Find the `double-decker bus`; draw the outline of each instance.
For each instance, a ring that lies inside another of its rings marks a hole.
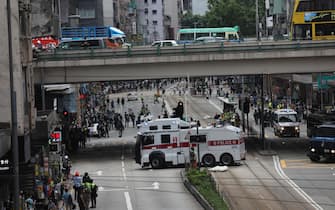
[[[335,40],[335,0],[295,0],[294,8],[292,16],[291,32],[293,40]]]
[[[191,43],[197,40],[198,38],[203,37],[211,37],[222,38],[223,40],[230,41],[238,41],[240,40],[239,33],[239,28],[240,27],[237,26],[233,27],[229,27],[209,28],[187,28],[179,29],[177,36],[178,38],[178,42],[181,44],[187,43]]]

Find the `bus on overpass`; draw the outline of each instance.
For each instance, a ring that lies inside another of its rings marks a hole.
[[[309,40],[335,40],[335,0],[295,0],[294,10],[292,16],[291,33],[294,40],[298,39]]]

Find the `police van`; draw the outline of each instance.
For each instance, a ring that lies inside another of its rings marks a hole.
[[[323,124],[316,127],[314,131],[313,135],[310,141],[309,151],[307,152],[307,156],[309,157],[311,161],[316,162],[320,161],[323,157],[327,160],[335,160],[335,122],[324,122]]]
[[[274,133],[276,136],[283,137],[299,137],[300,135],[300,124],[297,117],[297,112],[292,109],[279,109],[275,111],[274,112],[272,117],[273,119],[273,123]]]
[[[208,167],[211,167],[217,164],[227,165],[238,164],[245,159],[246,152],[245,147],[244,136],[239,128],[229,125],[222,127],[213,127],[199,128],[191,127],[190,123],[183,121],[178,118],[167,118],[165,119],[159,119],[144,123],[139,130],[135,147],[135,157],[136,163],[140,164],[143,168],[151,165],[152,168],[160,168],[168,166],[184,165],[190,163],[190,151],[191,147],[197,153],[197,144],[199,144],[199,154],[196,154],[196,159],[199,155],[201,164]]]

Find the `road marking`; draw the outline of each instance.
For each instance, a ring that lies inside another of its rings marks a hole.
[[[99,188],[98,186],[98,191],[101,192],[110,192],[119,191],[123,191],[130,190],[126,187],[127,188],[119,188],[105,189],[104,187],[100,186]]]
[[[279,156],[274,155],[273,158],[275,169],[281,178],[291,186],[293,190],[294,190],[306,200],[307,202],[308,203],[316,209],[319,210],[323,210],[323,208],[318,204],[306,193],[294,182],[286,175],[280,166]]]
[[[126,201],[127,208],[128,210],[132,210],[133,209],[132,206],[130,197],[129,192],[124,192],[125,197]]]
[[[148,187],[144,187],[134,188],[137,190],[159,190],[159,186],[161,185],[157,182],[152,183],[152,186]]]
[[[122,175],[124,180],[126,181],[127,180],[125,166],[124,159],[124,155],[122,154],[121,158],[122,162],[121,160],[122,171]]]
[[[218,110],[221,112],[222,112],[222,108],[221,108],[211,100],[209,100],[209,103],[213,106]]]
[[[154,189],[158,190],[159,189],[159,185],[161,185],[157,182],[155,182],[152,184],[153,188]]]
[[[289,159],[285,160],[280,160],[282,168],[327,168],[331,169],[335,166],[334,164],[324,163],[314,163],[312,162],[308,159]],[[283,167],[282,161],[285,161],[285,167]]]
[[[102,176],[103,172],[104,171],[98,170],[100,171],[96,171],[96,173],[98,176]]]
[[[287,168],[286,161],[284,160],[280,160],[281,167],[283,168]]]

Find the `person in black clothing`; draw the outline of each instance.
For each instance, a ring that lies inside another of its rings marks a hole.
[[[122,106],[124,106],[125,102],[125,100],[122,96],[121,101]]]
[[[91,208],[96,208],[96,199],[98,195],[97,194],[98,188],[96,184],[92,182],[94,181],[92,180],[90,180],[91,192]]]
[[[82,179],[82,183],[85,183],[90,181],[91,179],[87,172],[85,172],[83,178]]]
[[[111,100],[111,108],[114,109],[114,100]]]
[[[134,128],[135,126],[135,115],[132,111],[130,114],[130,117],[133,125]]]

